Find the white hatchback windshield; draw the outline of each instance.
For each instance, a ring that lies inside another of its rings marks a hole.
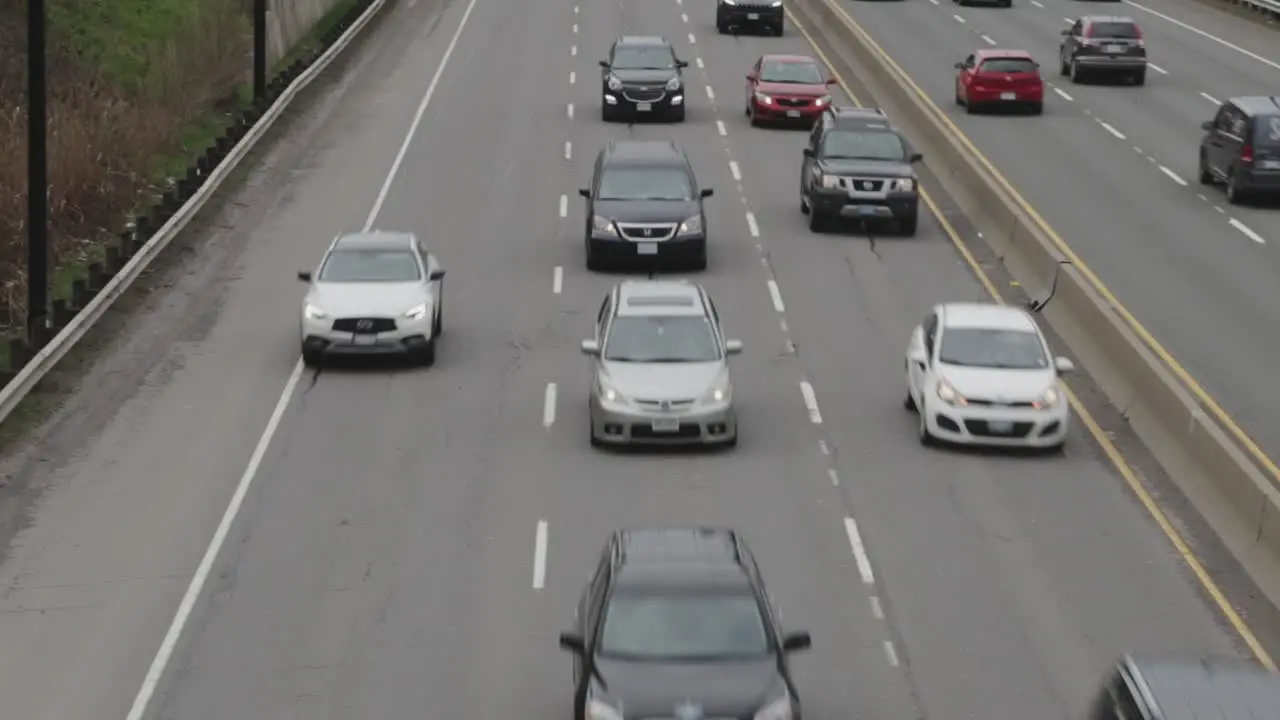
[[[615,318],[609,331],[604,350],[604,360],[615,362],[659,363],[712,362],[720,359],[720,349],[711,324],[704,316],[624,316]]]
[[[952,365],[987,368],[1022,369],[1043,369],[1048,367],[1049,363],[1039,336],[1035,332],[1001,329],[965,328],[947,328],[944,333],[939,353],[939,362]]]
[[[421,272],[417,261],[413,253],[401,250],[336,250],[329,255],[320,271],[318,280],[322,282],[411,282],[421,279]]]
[[[600,655],[624,659],[702,661],[760,657],[769,654],[771,647],[759,604],[750,594],[697,594],[683,595],[625,594],[613,596],[606,608],[599,648]]]

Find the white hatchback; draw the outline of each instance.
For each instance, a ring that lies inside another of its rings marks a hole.
[[[936,306],[912,334],[905,358],[906,386],[905,406],[919,414],[918,432],[921,444],[932,445],[939,440],[957,444],[1060,449],[1065,442],[1070,414],[1060,376],[1075,369],[1069,358],[1052,356],[1044,336],[1033,317],[1022,308],[987,303],[950,303]]]

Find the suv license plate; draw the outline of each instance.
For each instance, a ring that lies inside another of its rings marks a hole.
[[[1008,434],[1012,432],[1013,427],[1013,423],[1008,421],[990,421],[988,424],[988,428],[992,434]]]
[[[679,429],[679,420],[674,418],[662,418],[652,420],[652,430],[655,432],[677,432]]]
[[[1017,96],[1015,92],[1004,92],[1000,94],[1000,99],[1004,101],[1011,101],[1016,100]]]
[[[652,104],[648,102],[638,102],[636,108],[638,112],[649,112],[652,108]]]
[[[1125,46],[1121,45],[1107,45],[1102,49],[1107,53],[1116,54],[1121,53],[1125,51]]]
[[[760,17],[758,13],[750,13],[746,16],[748,20],[759,20],[759,16]]]
[[[639,243],[637,246],[637,254],[642,255],[657,255],[658,251],[657,243]]]
[[[787,117],[792,118],[799,118],[801,113],[797,110],[791,110],[786,113]]]
[[[364,346],[373,346],[376,342],[377,336],[372,334],[357,334],[353,336],[353,341],[355,345]]]

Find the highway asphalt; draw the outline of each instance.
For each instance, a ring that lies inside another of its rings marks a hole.
[[[1080,430],[1061,457],[1024,458],[922,449],[902,405],[902,352],[911,328],[937,301],[982,299],[981,291],[931,217],[913,239],[810,234],[796,205],[802,132],[750,128],[743,117],[744,73],[759,53],[812,53],[794,29],[783,39],[717,36],[710,5],[668,0],[536,0],[519,8],[492,0],[456,1],[438,15],[429,3],[401,3],[305,128],[306,157],[272,164],[286,176],[244,231],[255,239],[226,274],[206,328],[180,343],[95,439],[56,464],[49,491],[0,569],[0,690],[5,716],[32,720],[125,718],[141,685],[155,690],[146,717],[188,720],[567,717],[571,665],[555,644],[610,530],[624,525],[727,524],[745,531],[789,627],[813,632],[814,649],[796,663],[808,718],[888,720],[922,716],[1014,720],[1077,717],[1109,662],[1126,650],[1237,654],[1240,648],[1165,540]],[[580,188],[597,151],[609,138],[672,138],[688,151],[703,183],[718,190],[709,204],[710,268],[700,276],[745,352],[732,365],[744,434],[736,452],[611,454],[588,448],[585,362],[577,348],[614,277],[585,272]],[[312,266],[335,231],[361,228],[379,196],[376,227],[412,229],[428,239],[446,267],[444,335],[434,369],[333,368],[296,375],[296,314],[302,290],[292,273]],[[666,34],[686,60],[691,112],[683,126],[604,126],[599,118],[598,61],[615,35]],[[250,485],[202,592],[170,645],[165,633],[248,461]],[[422,120],[384,197],[378,191],[418,108]],[[145,677],[161,646],[173,651],[158,676]]]
[[[1280,207],[1229,207],[1221,188],[1200,186],[1196,175],[1201,123],[1212,119],[1222,98],[1271,93],[1280,64],[1275,31],[1191,0],[1151,0],[1104,3],[1069,0],[1015,0],[1013,8],[961,7],[948,0],[911,0],[884,3],[846,1],[841,4],[999,169],[1153,335],[1273,457],[1280,454],[1280,423],[1275,422],[1280,393],[1263,358],[1275,353],[1273,333],[1256,331],[1280,324],[1280,294],[1275,293],[1280,267]],[[1057,59],[1062,30],[1082,14],[1128,15],[1141,25],[1152,65],[1143,88],[1115,82],[1077,85],[1060,76]],[[955,64],[977,48],[1025,49],[1040,61],[1049,86],[1044,116],[969,116],[954,103]]]

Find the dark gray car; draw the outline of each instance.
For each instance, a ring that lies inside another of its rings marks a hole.
[[[1214,119],[1201,124],[1205,134],[1201,142],[1199,157],[1199,181],[1205,185],[1225,184],[1228,203],[1237,204],[1255,196],[1280,196],[1280,97],[1261,96],[1231,98],[1221,105]]]
[[[673,47],[664,37],[624,36],[615,41],[611,47],[607,59],[600,62],[602,69],[602,96],[601,119],[606,122],[624,119],[632,120],[646,118],[683,122],[685,115],[685,95],[681,70],[689,64],[677,58]]]
[[[612,141],[597,155],[590,187],[580,189],[579,193],[587,200],[585,239],[587,268],[594,271],[619,262],[655,271],[663,262],[675,262],[703,271],[707,264],[707,233],[703,199],[714,195],[711,188],[699,188],[691,165],[685,153],[671,141]]]
[[[1143,33],[1134,19],[1122,16],[1086,15],[1075,21],[1071,27],[1062,31],[1064,38],[1060,46],[1060,74],[1077,84],[1088,78],[1102,76],[1129,78],[1135,85],[1144,85],[1148,61]]]

